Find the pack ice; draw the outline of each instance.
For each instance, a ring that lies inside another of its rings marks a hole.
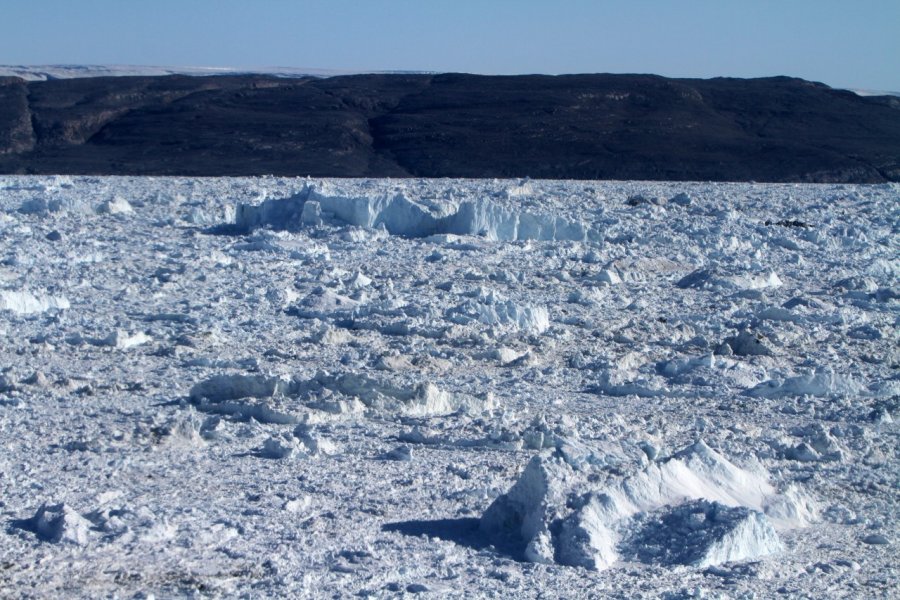
[[[655,598],[894,597],[897,589],[898,455],[900,248],[897,186],[492,180],[317,180],[305,178],[187,178],[2,176],[0,191],[0,597],[478,597]]]

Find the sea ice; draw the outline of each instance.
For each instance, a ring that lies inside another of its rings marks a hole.
[[[899,380],[897,186],[494,180],[70,177],[12,176],[0,178],[0,502],[8,527],[0,527],[0,596],[98,597],[383,596],[407,591],[442,596],[603,598],[642,594],[663,597],[889,596],[899,586],[894,565]],[[132,211],[97,215],[97,206],[126,198]]]

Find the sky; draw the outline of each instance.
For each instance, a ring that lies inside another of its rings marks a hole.
[[[900,91],[900,0],[620,0],[130,0],[0,0],[0,65],[76,64],[229,67],[294,67],[345,70],[399,70],[504,74],[541,73],[651,73],[674,77],[750,77],[790,75],[845,88]]]

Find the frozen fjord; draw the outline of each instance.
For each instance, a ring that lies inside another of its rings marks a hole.
[[[779,185],[604,182],[9,177],[0,177],[0,490],[0,589],[3,595],[304,596],[415,593],[449,596],[684,597],[702,595],[888,596],[896,591],[898,363],[899,186]]]

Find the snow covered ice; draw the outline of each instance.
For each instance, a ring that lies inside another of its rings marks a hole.
[[[900,286],[900,186],[798,185],[502,180],[368,180],[132,178],[0,176],[0,597],[330,597],[418,594],[434,597],[891,597],[898,588],[898,438]]]

